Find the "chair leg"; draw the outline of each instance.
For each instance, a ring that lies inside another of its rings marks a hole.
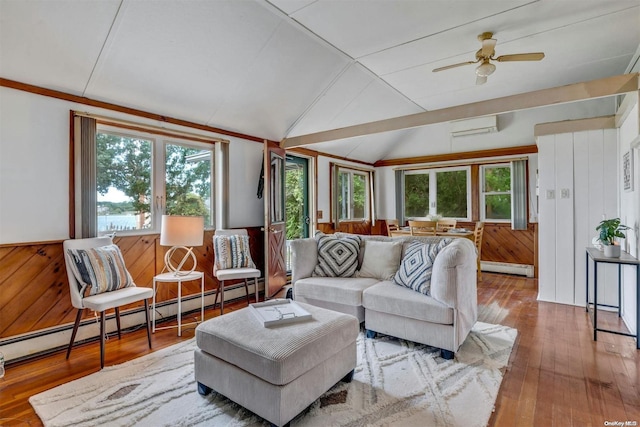
[[[104,364],[105,336],[105,313],[103,310],[100,314],[100,353],[101,369],[104,368]]]
[[[118,338],[121,339],[121,329],[120,316],[120,312],[119,307],[115,307],[115,313],[117,328],[118,334]]]
[[[214,300],[213,309],[215,309],[220,291],[220,283],[218,280],[217,289]]]
[[[258,303],[259,301],[258,281],[258,278],[254,278],[254,282],[255,298],[255,302]]]
[[[151,341],[151,330],[149,318],[149,304],[147,299],[144,300],[145,310],[145,317],[146,321],[147,333],[149,348],[152,348]]]
[[[69,359],[70,354],[75,338],[83,312],[83,309],[78,309],[73,329],[72,334],[69,345],[67,350],[66,359]]]
[[[221,293],[220,312],[221,315],[223,315],[224,307],[224,281],[221,281],[219,285],[219,293]]]
[[[250,300],[248,288],[248,281],[245,277],[244,282],[244,283],[246,294],[247,303],[248,305],[250,304]]]

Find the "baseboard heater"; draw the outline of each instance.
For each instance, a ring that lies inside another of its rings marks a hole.
[[[62,350],[68,346],[73,327],[73,322],[63,325],[36,331],[0,340],[0,346],[5,356],[5,360],[9,364],[15,363]],[[145,319],[144,314],[144,307],[128,310],[121,313],[122,331],[134,328],[144,328]],[[79,343],[99,340],[99,325],[95,320],[85,319],[80,324],[75,342]],[[156,307],[158,316],[156,321],[161,322],[168,319],[175,319],[177,312],[177,300],[159,302]],[[182,304],[183,317],[192,313],[200,316],[200,293],[183,297]],[[225,303],[230,303],[236,300],[245,300],[244,283],[239,283],[224,288]],[[112,335],[117,331],[114,313],[106,315],[106,333]],[[215,298],[216,290],[205,291],[205,308],[212,307]],[[259,291],[264,289],[264,279],[260,278],[258,282]],[[254,295],[252,283],[249,285],[250,298]]]
[[[530,278],[534,277],[534,266],[525,264],[505,263],[501,262],[481,261],[481,270],[483,271],[501,273],[511,274],[525,276]]]

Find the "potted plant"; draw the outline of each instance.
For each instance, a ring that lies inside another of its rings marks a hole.
[[[602,220],[596,228],[599,233],[599,239],[604,248],[604,255],[608,257],[620,257],[620,246],[616,243],[616,238],[626,238],[624,231],[629,229],[629,227],[620,223],[620,218],[615,218],[613,219],[608,219]]]

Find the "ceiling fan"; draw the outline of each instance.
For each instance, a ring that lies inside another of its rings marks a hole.
[[[469,64],[481,63],[476,69],[476,84],[479,85],[486,83],[487,77],[495,71],[496,67],[491,61],[503,62],[514,61],[538,61],[543,59],[545,55],[541,52],[503,55],[494,58],[495,52],[495,47],[497,40],[493,38],[493,32],[485,32],[477,36],[479,41],[482,43],[482,48],[476,52],[476,61],[470,61],[449,65],[431,70],[437,72]]]

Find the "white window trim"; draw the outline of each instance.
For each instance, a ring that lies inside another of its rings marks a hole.
[[[511,218],[507,219],[498,219],[486,218],[486,206],[485,195],[502,195],[506,194],[510,195],[513,203],[513,196],[511,188],[508,192],[484,192],[485,184],[485,169],[494,168],[506,168],[511,170],[511,165],[508,161],[507,163],[501,162],[502,163],[486,164],[480,165],[479,178],[479,193],[480,221],[494,223],[511,223]]]
[[[405,175],[424,174],[429,174],[429,216],[434,216],[438,215],[437,198],[437,173],[444,172],[458,171],[462,170],[466,171],[466,187],[467,217],[447,217],[445,218],[455,219],[459,221],[471,221],[472,200],[471,183],[471,166],[455,166],[453,167],[426,168],[424,169],[414,169],[405,171]],[[413,217],[405,216],[405,219],[414,219],[419,217]],[[403,201],[403,212],[406,213],[405,207]],[[402,199],[404,202],[404,194]]]
[[[211,151],[212,168],[210,190],[211,198],[210,209],[212,213],[211,224],[205,224],[205,229],[211,229],[215,228],[217,212],[215,185],[217,175],[216,171],[215,146],[212,144],[159,135],[152,132],[146,132],[120,128],[116,126],[107,125],[98,123],[96,127],[96,134],[105,133],[130,138],[137,138],[147,140],[152,143],[151,152],[151,162],[152,166],[150,203],[151,217],[151,228],[141,230],[127,230],[117,231],[118,235],[125,235],[129,236],[159,234],[161,225],[161,217],[165,213],[166,201],[166,189],[165,185],[166,169],[165,153],[167,145],[178,145],[184,147]],[[98,235],[112,234],[112,231],[99,231]]]

